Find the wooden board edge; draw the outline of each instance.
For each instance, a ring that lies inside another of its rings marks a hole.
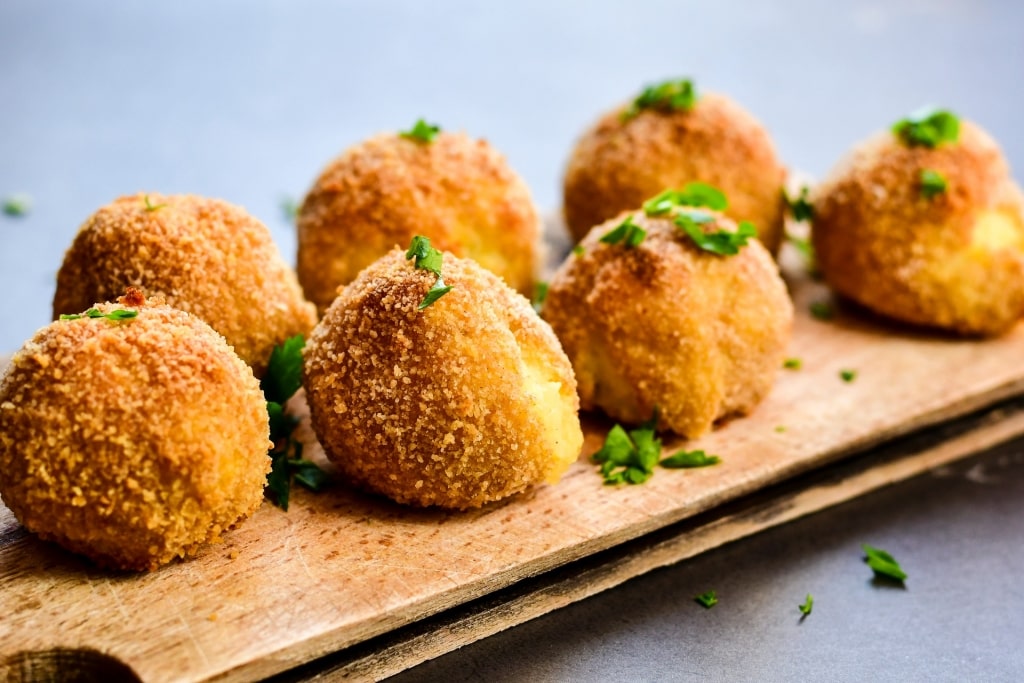
[[[655,569],[674,564],[726,544],[834,506],[870,492],[979,453],[1024,435],[1024,398],[1020,397],[941,426],[908,436],[838,464],[815,471],[557,569],[312,662],[272,677],[276,683],[295,681],[381,680],[424,662],[609,589]],[[214,680],[244,680],[254,672],[234,671]]]

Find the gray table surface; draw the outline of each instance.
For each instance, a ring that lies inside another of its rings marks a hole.
[[[1,351],[12,351],[49,319],[55,273],[77,227],[92,211],[120,195],[138,191],[191,192],[239,202],[268,224],[287,259],[294,258],[295,236],[280,208],[282,198],[299,198],[326,162],[346,147],[378,131],[406,127],[419,116],[490,139],[525,178],[542,208],[558,207],[562,169],[575,137],[600,113],[654,79],[689,74],[703,87],[728,93],[757,115],[771,130],[781,155],[791,166],[820,176],[853,143],[924,103],[942,104],[979,123],[1001,141],[1011,165],[1024,168],[1024,135],[1021,131],[1024,5],[1008,1],[770,2],[333,2],[175,2],[3,0],[0,4],[0,141],[0,197],[24,191],[34,198],[34,210],[24,218],[0,217]],[[1024,592],[1017,576],[1024,565],[1022,510],[1024,464],[1019,443],[940,477],[930,476],[680,564],[407,672],[398,680],[776,680],[933,679],[1010,680],[1024,677]],[[906,591],[874,587],[858,553],[862,540],[890,549],[912,572]],[[717,588],[723,602],[706,613],[690,601],[695,591]],[[795,606],[808,591],[816,595],[815,613],[801,624]]]

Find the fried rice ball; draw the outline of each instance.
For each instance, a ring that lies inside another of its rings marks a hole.
[[[353,281],[359,272],[397,245],[407,245],[415,234],[426,235],[438,248],[476,261],[525,295],[531,294],[538,265],[541,222],[526,184],[508,165],[504,157],[484,140],[475,140],[461,133],[441,132],[429,143],[392,133],[378,135],[350,148],[328,165],[305,198],[298,213],[298,275],[306,295],[323,313],[337,295],[339,287]]]
[[[961,119],[958,140],[934,147],[910,146],[893,132],[880,133],[856,146],[813,192],[814,215],[811,234],[818,267],[831,289],[876,312],[900,321],[972,336],[998,335],[1011,329],[1024,314],[1024,199],[996,142],[975,124]],[[929,197],[924,185],[923,172],[935,171],[946,181],[946,189]]]
[[[569,255],[551,279],[542,312],[571,360],[578,382],[582,408],[598,408],[619,422],[635,425],[649,420],[657,408],[659,427],[693,439],[709,431],[719,418],[750,413],[768,393],[780,367],[791,332],[794,310],[771,254],[754,238],[736,254],[724,257],[701,249],[667,217],[650,217],[638,212],[622,215],[592,229],[580,244],[583,249]],[[647,232],[639,246],[603,243],[599,240],[631,214],[633,223]],[[703,227],[705,232],[737,230],[731,219],[708,211],[715,221]]]
[[[146,295],[163,297],[167,304],[198,316],[223,336],[258,377],[262,375],[274,346],[297,334],[306,334],[316,322],[316,309],[304,299],[293,270],[283,261],[265,225],[237,206],[221,200],[188,195],[139,195],[122,197],[98,210],[81,226],[59,269],[52,316],[81,312],[97,301],[112,301],[130,285],[141,289]]]
[[[444,254],[443,279],[453,289],[423,310],[417,309],[437,277],[407,261],[402,251],[396,249],[368,267],[343,290],[314,331],[305,349],[304,380],[314,429],[328,456],[354,484],[402,503],[460,509],[474,508],[509,496],[541,482],[555,483],[577,458],[583,443],[575,381],[570,365],[549,326],[536,315],[528,301],[473,261]]]
[[[683,188],[688,182],[703,182],[721,189],[729,199],[728,215],[737,221],[748,220],[756,226],[761,241],[774,255],[782,239],[786,204],[782,190],[786,174],[767,131],[756,118],[724,95],[703,92],[690,110],[646,108],[631,116],[625,114],[631,105],[625,103],[603,115],[579,140],[569,160],[564,180],[564,216],[573,239],[581,240],[592,227],[625,211],[639,208],[642,202],[668,187]]]
[[[120,321],[85,316],[72,320],[59,320],[38,331],[13,358],[0,383],[0,496],[26,529],[109,568],[151,571],[175,558],[193,555],[202,543],[218,540],[222,532],[235,526],[260,507],[268,465],[269,431],[264,397],[252,372],[211,327],[190,314],[162,305],[138,305],[141,297],[124,302],[135,304],[136,318]],[[100,314],[124,309],[122,304],[97,304]]]

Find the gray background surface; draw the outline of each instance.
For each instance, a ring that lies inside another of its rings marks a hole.
[[[49,319],[55,273],[78,225],[95,209],[120,195],[141,191],[186,192],[221,197],[245,206],[268,224],[287,259],[294,259],[295,237],[279,206],[283,197],[299,198],[330,158],[374,132],[407,127],[419,116],[487,138],[506,154],[546,210],[558,207],[562,169],[576,136],[599,114],[652,80],[688,74],[702,87],[730,94],[766,123],[788,165],[822,175],[850,145],[925,102],[945,105],[978,122],[1000,140],[1012,166],[1024,167],[1024,135],[1021,131],[1024,5],[1008,1],[768,2],[334,2],[68,2],[4,0],[0,3],[0,141],[0,197],[26,191],[35,199],[32,214],[19,220],[0,215],[0,286],[6,311],[0,320],[0,351],[12,351]],[[1018,446],[986,459],[978,476],[929,477],[654,574],[410,672],[403,680],[939,679],[1008,680],[1024,677],[1021,497],[1024,481]],[[887,548],[905,563],[912,575],[906,591],[873,587],[858,554],[862,540]],[[722,604],[707,613],[691,602],[692,595],[712,586],[722,595]],[[810,591],[818,600],[811,618],[798,625],[796,605]]]

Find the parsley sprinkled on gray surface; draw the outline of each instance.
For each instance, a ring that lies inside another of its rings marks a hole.
[[[709,609],[715,606],[719,601],[715,590],[712,589],[694,597],[695,601],[706,609]]]
[[[906,573],[892,555],[885,551],[867,544],[863,544],[862,548],[865,554],[864,560],[875,573],[875,575],[902,582],[909,576]]]
[[[801,604],[797,606],[803,617],[807,616],[812,612],[814,601],[813,596],[809,593],[807,593],[805,601]]]

